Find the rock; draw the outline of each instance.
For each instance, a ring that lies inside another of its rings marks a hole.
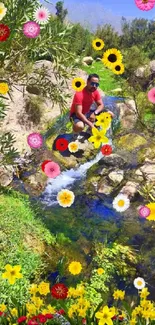
[[[122,170],[117,169],[117,170],[110,172],[108,176],[110,180],[111,180],[115,183],[121,183],[122,179],[123,181],[124,175],[124,171]]]
[[[107,195],[110,195],[112,193],[113,189],[114,188],[107,183],[109,182],[104,179],[101,179],[101,180],[98,185],[97,192],[100,193]]]
[[[126,195],[130,198],[133,198],[138,191],[139,187],[139,183],[128,181],[123,187],[120,192],[121,194],[125,194]]]
[[[135,174],[143,180],[143,179],[147,181],[155,181],[155,160],[146,160],[146,163],[141,167],[137,170],[136,170]]]
[[[111,91],[116,93],[118,92],[121,92],[123,90],[121,88],[117,88]]]
[[[99,167],[100,165],[104,165],[104,164],[108,166],[121,167],[125,166],[126,164],[126,163],[125,159],[117,154],[111,154],[110,156],[106,156],[101,159],[98,163]]]
[[[11,183],[13,180],[13,174],[14,170],[12,166],[6,166],[6,169],[4,166],[0,166],[0,185],[6,187],[11,184]]]
[[[98,57],[94,60],[97,62],[101,61],[101,59],[102,58]]]
[[[155,71],[155,60],[150,61],[150,62],[149,66],[150,64],[150,69],[153,74]]]
[[[143,66],[145,67],[139,67],[135,72],[135,76],[141,78],[143,78],[145,75],[145,73],[148,67],[148,65]]]
[[[92,57],[90,56],[86,56],[88,57],[84,57],[82,61],[82,63],[86,63],[87,65],[91,65],[93,62],[94,61]]]
[[[142,136],[139,135],[135,133],[131,133],[123,136],[118,139],[120,140],[114,140],[116,147],[121,148],[127,151],[131,152],[135,149],[147,144],[147,140]]]
[[[120,117],[121,125],[123,129],[133,129],[136,123],[137,119],[136,109],[134,100],[130,100],[123,103],[118,103],[116,104],[120,111]]]

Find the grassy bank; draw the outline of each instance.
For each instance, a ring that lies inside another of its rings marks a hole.
[[[103,63],[99,61],[100,62],[95,62],[90,66],[82,66],[82,68],[80,68],[88,73],[86,74],[97,73],[100,77],[100,88],[104,91],[106,95],[116,95],[116,93],[112,91],[114,90],[121,87],[121,80],[122,80],[120,76],[116,76],[108,69],[104,67]]]

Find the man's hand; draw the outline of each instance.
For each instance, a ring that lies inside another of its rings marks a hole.
[[[110,114],[113,119],[114,117],[115,116],[113,112],[110,111],[106,112]]]
[[[91,122],[95,122],[96,118],[95,114],[93,113],[92,113],[89,118],[89,119]]]

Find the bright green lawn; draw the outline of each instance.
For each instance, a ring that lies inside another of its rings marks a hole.
[[[117,94],[111,90],[113,90],[121,87],[120,80],[121,77],[120,76],[116,76],[108,69],[104,67],[103,63],[99,61],[100,62],[95,62],[90,66],[82,66],[82,70],[86,71],[89,74],[93,73],[97,73],[100,77],[100,87],[106,94],[111,95]]]

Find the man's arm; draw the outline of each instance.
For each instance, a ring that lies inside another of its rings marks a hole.
[[[96,101],[97,107],[98,108],[94,111],[98,114],[104,109],[104,105],[102,101],[102,99],[100,99]]]
[[[93,123],[88,120],[82,112],[82,105],[76,105],[75,112],[76,112],[76,116],[85,123],[92,128],[93,127],[94,127]]]

